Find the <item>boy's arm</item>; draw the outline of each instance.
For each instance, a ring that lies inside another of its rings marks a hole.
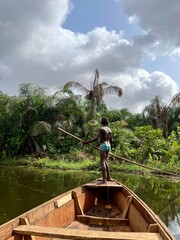
[[[98,140],[100,136],[100,128],[95,138],[92,139],[87,141],[84,141],[83,144],[87,144]]]
[[[98,137],[96,137],[92,139],[87,141],[84,141],[83,144],[87,144],[98,140]]]

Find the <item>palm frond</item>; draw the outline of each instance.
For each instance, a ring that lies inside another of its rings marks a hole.
[[[57,86],[57,88],[56,86],[57,90],[54,94],[54,97],[58,99],[60,99],[70,95],[73,95],[72,90],[71,91],[68,87],[62,86]]]
[[[51,125],[48,123],[43,121],[39,121],[37,122],[33,125],[33,126],[31,130],[31,134],[32,136],[36,136],[41,134],[46,133],[51,131]]]
[[[168,107],[175,106],[175,105],[180,103],[180,92],[176,94],[175,94],[172,99]]]
[[[105,95],[110,94],[117,94],[120,98],[122,96],[123,92],[122,88],[115,86],[111,86],[104,88],[104,94],[107,94]]]
[[[103,82],[99,84],[99,86],[103,87],[103,88],[109,85],[107,84],[109,83]]]
[[[69,81],[71,82],[67,82],[64,86],[64,89],[72,88],[76,89],[76,88],[82,91],[86,94],[90,91],[89,90],[83,86],[83,85],[78,82],[73,81]]]

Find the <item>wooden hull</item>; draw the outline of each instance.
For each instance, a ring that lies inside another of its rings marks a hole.
[[[37,207],[8,222],[0,226],[0,240],[25,240],[70,239],[110,239],[162,239],[166,240],[175,239],[168,229],[146,204],[129,189],[124,185],[114,180],[101,185],[100,180],[97,180],[67,192]]]

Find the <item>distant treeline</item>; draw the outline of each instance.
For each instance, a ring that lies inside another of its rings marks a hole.
[[[49,95],[44,88],[30,84],[21,84],[19,90],[19,95],[11,97],[0,91],[0,159],[17,158],[19,157],[33,155],[38,157],[47,156],[53,157],[59,154],[72,152],[78,150],[80,147],[76,140],[59,132],[56,128],[60,127],[71,133],[84,139],[89,139],[95,135],[99,125],[100,119],[104,116],[108,118],[113,132],[113,151],[120,155],[140,162],[155,161],[159,161],[168,164],[176,163],[179,160],[180,152],[180,93],[175,95],[169,105],[164,104],[159,96],[155,97],[144,110],[141,114],[134,114],[129,112],[128,109],[114,110],[109,110],[101,98],[100,103],[91,98],[80,96],[76,96],[67,85],[59,89],[54,95]],[[92,112],[92,105],[93,107],[93,115]]]

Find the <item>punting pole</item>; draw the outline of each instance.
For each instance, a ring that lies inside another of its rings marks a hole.
[[[110,152],[109,155],[110,155],[122,161],[124,161],[130,164],[132,164],[142,167],[161,173],[165,175],[170,175],[176,177],[180,177],[180,175],[173,173],[161,170],[151,167],[135,162],[125,158],[121,157]],[[78,140],[83,143],[84,141],[84,140],[66,131],[59,127],[58,126],[58,130]],[[90,143],[88,143],[88,145],[99,150],[100,150],[100,148]]]

